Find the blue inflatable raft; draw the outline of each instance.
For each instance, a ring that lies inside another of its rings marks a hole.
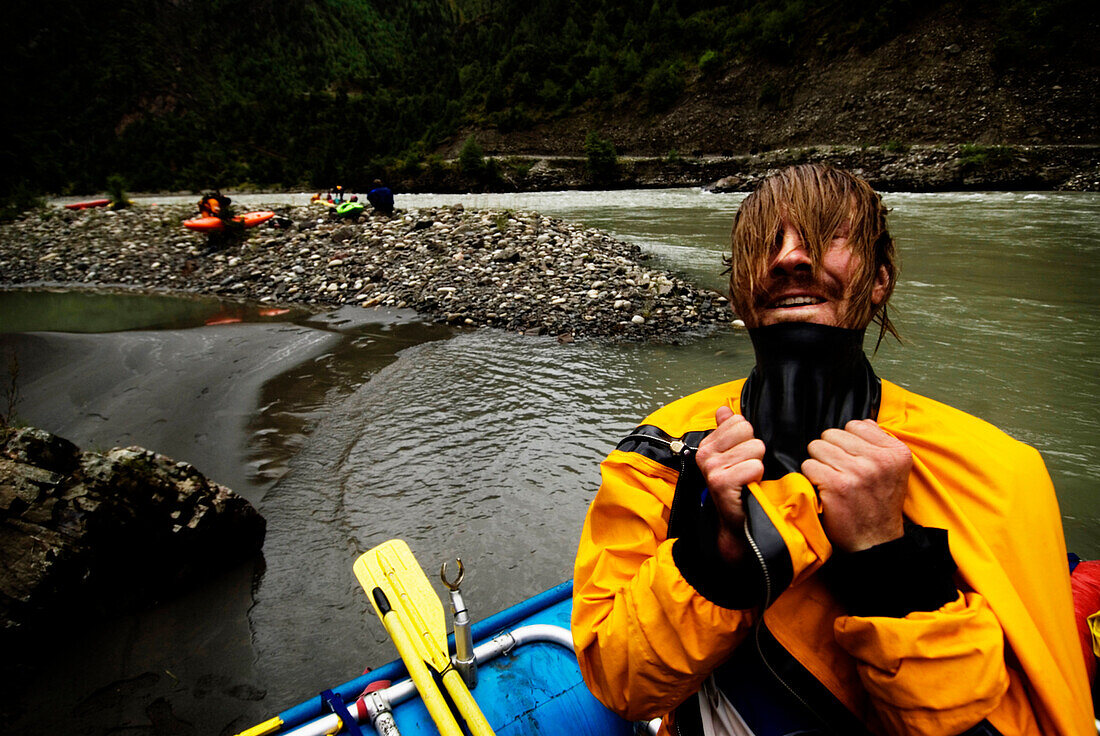
[[[580,676],[569,629],[572,583],[568,581],[470,626],[477,665],[477,681],[471,692],[496,736],[521,736],[569,732],[570,736],[627,736],[636,733],[635,725],[610,712],[592,696]],[[362,735],[388,736],[393,733],[382,723],[377,731],[372,723],[381,699],[390,710],[400,736],[415,736],[438,733],[401,660],[396,660],[287,710],[238,736],[261,736],[269,734],[308,736],[337,733],[354,734],[345,721],[356,721]],[[656,733],[657,721],[642,725],[642,732]],[[454,652],[453,634],[449,642]]]

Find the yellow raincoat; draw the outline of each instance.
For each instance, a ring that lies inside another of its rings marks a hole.
[[[933,612],[913,612],[903,618],[848,616],[815,572],[832,552],[818,519],[819,505],[811,484],[799,474],[748,486],[786,544],[793,568],[793,582],[763,614],[768,632],[873,733],[945,735],[960,733],[986,719],[1003,734],[1095,734],[1090,696],[1075,627],[1061,520],[1051,482],[1038,453],[981,420],[883,381],[877,423],[911,448],[913,463],[904,513],[915,524],[948,530],[949,549],[957,565],[958,598]],[[614,450],[601,466],[603,483],[588,512],[576,559],[572,627],[575,646],[586,684],[603,703],[630,720],[665,716],[698,690],[705,679],[751,634],[762,611],[723,609],[695,591],[676,566],[667,532],[678,471],[641,453]],[[715,428],[714,410],[723,403],[738,413],[743,380],[703,390],[658,410],[644,422],[675,438]]]

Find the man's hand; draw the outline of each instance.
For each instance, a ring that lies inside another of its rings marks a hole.
[[[823,527],[834,547],[847,552],[859,551],[903,536],[903,507],[912,460],[909,448],[902,442],[884,432],[872,419],[848,421],[844,429],[829,429],[808,445],[809,457],[801,466],[803,474],[817,487],[823,506]]]
[[[704,478],[717,510],[719,519],[718,548],[722,558],[731,563],[738,561],[744,555],[746,543],[743,528],[745,516],[741,499],[741,490],[745,484],[761,480],[764,471],[763,460],[765,446],[761,440],[754,438],[752,427],[743,416],[734,414],[730,407],[722,406],[716,410],[717,429],[701,441],[696,456],[696,462]]]

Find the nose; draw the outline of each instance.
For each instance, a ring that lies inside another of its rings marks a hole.
[[[778,249],[771,261],[769,269],[773,272],[786,272],[790,273],[806,271],[812,271],[812,261],[806,249],[800,234],[796,228],[786,223],[780,233],[781,241],[778,245]]]

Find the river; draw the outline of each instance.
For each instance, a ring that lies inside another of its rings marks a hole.
[[[388,538],[404,537],[432,577],[442,561],[462,557],[468,571],[463,591],[476,616],[487,615],[567,578],[585,510],[598,484],[598,462],[643,416],[672,398],[746,373],[753,360],[746,334],[729,331],[678,346],[569,344],[486,329],[466,331],[422,323],[411,313],[345,309],[325,315],[205,325],[226,306],[207,299],[188,319],[96,326],[88,333],[57,316],[43,317],[0,340],[21,357],[21,418],[91,447],[136,443],[187,461],[248,497],[269,520],[263,565],[229,569],[201,588],[116,620],[86,626],[43,659],[49,666],[12,685],[21,695],[11,725],[20,733],[232,733],[396,656],[350,570],[355,555]],[[984,418],[1041,450],[1056,484],[1069,548],[1088,558],[1100,557],[1097,490],[1100,426],[1100,195],[1071,193],[887,194],[903,270],[891,307],[905,343],[885,342],[872,360],[879,375]],[[533,209],[603,228],[643,247],[660,264],[722,289],[721,263],[732,218],[743,195],[677,190],[397,196],[399,209],[461,203],[468,207]],[[135,311],[88,295],[60,311],[16,306],[0,294],[0,318],[97,310],[132,315]],[[244,195],[237,203],[302,202],[308,195]],[[166,309],[196,310],[193,299]]]

